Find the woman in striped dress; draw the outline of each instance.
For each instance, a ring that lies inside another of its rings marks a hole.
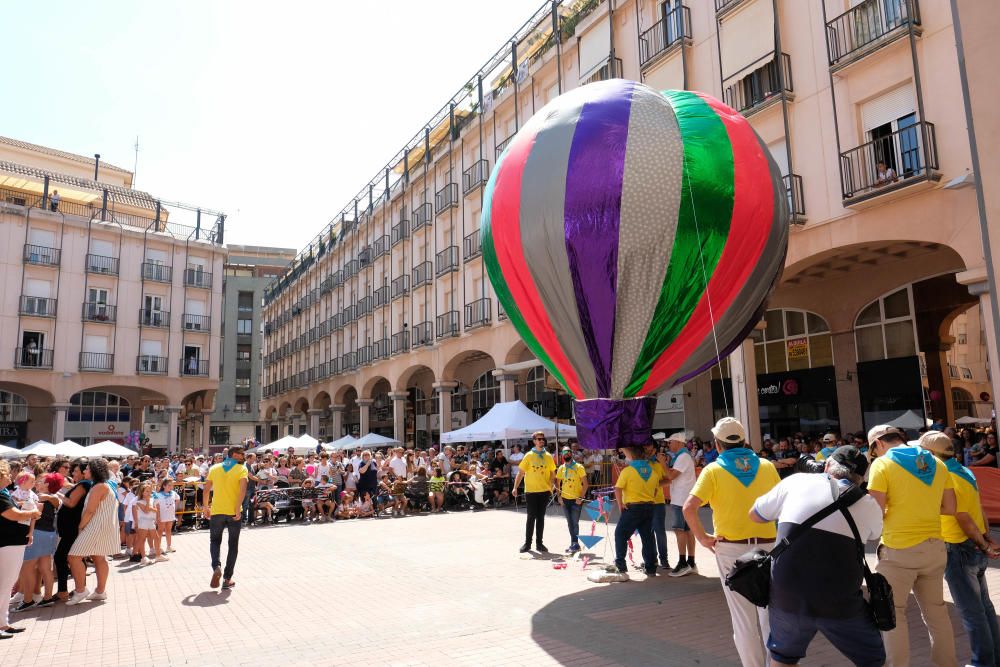
[[[120,548],[117,513],[117,495],[109,476],[107,462],[100,457],[89,461],[84,477],[94,484],[88,494],[80,525],[80,532],[69,552],[69,562],[76,588],[67,604],[72,605],[78,604],[86,599],[101,601],[108,599],[105,592],[109,571],[107,556],[117,554]],[[97,581],[95,590],[92,594],[86,587],[86,572],[85,557],[90,557],[94,564]]]

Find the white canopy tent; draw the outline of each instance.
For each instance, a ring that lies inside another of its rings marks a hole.
[[[373,433],[369,433],[350,444],[350,448],[354,449],[361,448],[376,448],[394,446],[398,446],[402,444],[397,440]]]
[[[965,416],[956,420],[957,424],[965,425],[974,424],[987,424],[991,422],[991,420],[987,418],[981,418],[969,416]]]
[[[486,441],[530,438],[535,431],[542,431],[548,438],[556,437],[557,432],[559,438],[576,437],[576,430],[574,426],[560,424],[546,419],[534,412],[519,400],[496,404],[480,419],[466,427],[441,434],[441,443]]]
[[[71,457],[83,456],[87,454],[84,447],[70,440],[65,440],[59,443],[54,444],[44,441],[39,441],[19,451],[18,456],[23,458],[31,454],[42,457],[54,457],[58,456]]]
[[[16,458],[19,454],[21,450],[3,445],[0,445],[0,458],[6,459],[7,458]]]
[[[276,451],[280,453],[286,453],[289,447],[298,449],[303,446],[295,436],[287,435],[271,443],[260,445],[250,451],[257,454],[270,453]]]
[[[323,444],[324,448],[330,451],[339,451],[352,448],[357,439],[351,435],[346,435],[330,443]]]
[[[83,448],[85,455],[108,458],[122,458],[130,456],[135,456],[136,452],[121,445],[110,441],[104,441]]]
[[[316,448],[320,441],[308,434],[303,434],[298,437],[298,445],[300,445],[313,453],[316,453]]]
[[[912,410],[908,410],[886,424],[906,429],[919,429],[931,425],[931,420],[925,418],[921,415]]]

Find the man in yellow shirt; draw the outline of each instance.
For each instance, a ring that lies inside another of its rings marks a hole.
[[[211,467],[206,478],[203,494],[206,504],[203,514],[210,524],[210,550],[213,572],[210,586],[215,589],[223,578],[222,589],[231,589],[235,584],[232,578],[237,557],[240,531],[243,499],[246,493],[249,474],[244,464],[245,454],[242,446],[231,446],[229,452],[229,457]],[[228,530],[228,547],[225,572],[221,569],[220,553],[223,530]],[[209,505],[208,498],[212,498]]]
[[[562,504],[567,521],[570,535],[570,546],[565,552],[572,555],[580,550],[578,542],[580,514],[589,485],[585,466],[573,460],[572,449],[564,448],[561,454],[562,463],[556,472],[556,482],[558,486],[560,503]]]
[[[943,598],[943,582],[947,556],[941,528],[941,515],[954,515],[956,503],[953,480],[944,464],[929,451],[918,445],[909,446],[896,429],[888,425],[877,425],[868,432],[870,451],[877,457],[870,467],[868,490],[884,511],[884,523],[876,570],[884,576],[892,588],[896,617],[896,628],[883,634],[889,666],[910,665],[910,656],[906,608],[910,591],[914,593],[930,636],[932,663],[940,667],[957,666],[953,630]]]
[[[644,447],[626,447],[624,451],[628,464],[619,474],[615,487],[615,498],[621,514],[615,530],[615,563],[610,569],[623,573],[627,572],[626,560],[628,539],[638,531],[642,544],[643,568],[648,576],[655,576],[657,567],[656,545],[653,530],[654,511],[658,490],[662,501],[662,492],[660,486],[664,477],[664,470],[660,462],[648,460]]]
[[[692,533],[701,544],[715,553],[722,583],[738,559],[753,548],[769,551],[774,547],[776,532],[775,522],[758,523],[750,520],[749,515],[755,501],[779,483],[780,478],[773,464],[747,447],[745,430],[740,421],[727,417],[718,421],[712,431],[719,457],[703,469],[683,506],[683,514]],[[734,633],[734,641],[744,667],[764,667],[768,662],[765,643],[769,635],[767,610],[756,606],[744,597],[723,585],[723,590],[730,612]],[[713,512],[714,535],[707,533],[700,520],[699,507],[709,503]]]
[[[523,457],[518,465],[519,470],[514,484],[513,497],[517,497],[519,485],[524,479],[525,499],[527,514],[525,541],[519,551],[524,553],[530,550],[533,533],[537,550],[544,553],[548,551],[543,542],[544,522],[545,514],[553,487],[556,468],[555,461],[546,449],[546,439],[543,431],[536,431],[532,437],[534,447]]]
[[[956,461],[953,442],[947,434],[936,431],[927,431],[920,439],[920,445],[935,454],[944,464],[951,476],[956,498],[955,516],[941,515],[942,536],[946,544],[947,562],[944,575],[968,635],[972,656],[968,663],[974,665],[996,665],[1000,657],[1000,635],[995,608],[990,596],[985,575],[988,559],[1000,556],[998,546],[989,535],[989,526],[984,516],[977,481],[972,472]]]

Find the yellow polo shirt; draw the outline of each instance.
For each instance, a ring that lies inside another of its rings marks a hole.
[[[662,499],[662,491],[660,491],[660,485],[665,474],[662,465],[655,461],[649,463],[652,472],[647,480],[643,480],[636,469],[630,465],[625,467],[620,473],[615,486],[622,490],[622,498],[625,505],[636,503],[656,503],[656,495],[659,490]]]
[[[533,449],[523,456],[518,466],[520,470],[524,472],[524,484],[525,492],[530,493],[551,491],[551,482],[552,472],[556,470],[555,460],[546,450],[539,454]]]
[[[905,549],[930,539],[942,539],[942,516],[940,510],[944,489],[954,488],[952,476],[941,461],[928,452],[936,462],[936,468],[931,485],[926,484],[898,464],[883,456],[876,459],[870,468],[868,489],[886,494],[886,504],[882,539],[882,543],[892,549]]]
[[[749,513],[755,501],[779,483],[780,478],[771,461],[760,459],[757,473],[750,485],[746,487],[733,475],[714,462],[703,469],[691,491],[691,495],[695,496],[705,504],[711,505],[713,512],[714,535],[730,540],[741,540],[753,538],[776,538],[776,527],[774,522],[757,523],[750,520]]]
[[[243,510],[239,503],[240,480],[249,478],[246,466],[238,463],[226,473],[221,463],[211,466],[207,478],[212,484],[211,514],[234,516]]]
[[[981,533],[985,533],[986,528],[983,516],[980,495],[976,487],[963,477],[954,473],[949,472],[953,483],[957,502],[956,507],[956,512],[962,512],[968,514]],[[940,515],[942,537],[945,541],[951,543],[961,543],[969,539],[954,516],[946,515]]]
[[[570,467],[565,464],[560,465],[556,473],[556,477],[560,484],[560,494],[563,499],[570,500],[575,500],[581,497],[582,493],[583,483],[586,477],[586,468],[582,465],[577,463]]]

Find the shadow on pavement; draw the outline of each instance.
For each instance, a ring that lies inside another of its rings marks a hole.
[[[212,607],[227,604],[231,594],[231,590],[225,590],[217,591],[212,590],[205,591],[196,595],[190,595],[182,599],[181,603],[185,606],[208,607]]]

